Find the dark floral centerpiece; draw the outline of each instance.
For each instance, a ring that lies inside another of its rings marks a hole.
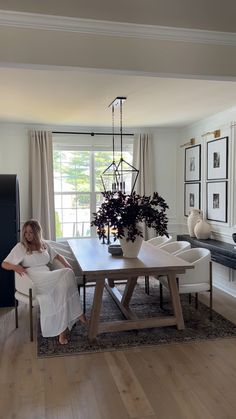
[[[165,211],[169,208],[164,199],[155,191],[152,196],[140,196],[135,192],[128,194],[119,191],[117,192],[112,192],[102,192],[104,200],[96,213],[92,213],[94,218],[90,225],[97,227],[97,233],[100,239],[107,239],[109,229],[113,236],[114,240],[119,239],[126,238],[126,241],[134,242],[138,236],[143,237],[143,231],[141,225],[145,225],[149,228],[154,229],[157,235],[164,235],[168,236],[167,227],[168,219]]]

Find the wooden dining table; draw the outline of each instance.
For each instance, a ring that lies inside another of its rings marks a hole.
[[[95,282],[95,288],[88,330],[88,336],[90,341],[96,340],[97,335],[100,333],[136,329],[171,326],[175,326],[180,330],[184,329],[184,322],[176,278],[180,273],[184,273],[186,269],[194,268],[187,262],[182,260],[176,256],[167,253],[143,240],[141,249],[137,258],[126,258],[122,256],[112,256],[108,251],[108,246],[97,239],[93,238],[86,238],[84,239],[72,239],[68,241],[86,283]],[[130,302],[139,276],[151,276],[166,275],[168,280],[173,311],[173,315],[154,317],[147,317],[140,319],[130,307]],[[118,321],[100,322],[100,316],[103,293],[105,287],[114,300],[126,319]],[[115,284],[115,280],[125,280],[125,286],[122,295]]]

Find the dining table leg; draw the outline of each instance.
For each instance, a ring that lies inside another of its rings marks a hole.
[[[102,299],[105,281],[105,277],[104,279],[100,279],[96,281],[96,284],[94,293],[93,302],[90,319],[89,322],[89,326],[88,337],[90,341],[92,341],[96,340],[96,337],[98,333],[99,328],[100,310],[101,312]]]
[[[169,272],[168,275],[168,281],[171,297],[173,309],[176,320],[177,328],[178,330],[182,330],[185,328],[183,316],[182,311],[182,309],[178,287],[176,279],[176,273],[174,272]]]
[[[132,277],[128,279],[127,278],[127,282],[124,291],[122,295],[121,304],[123,304],[124,307],[129,307],[129,304],[132,297],[135,286],[136,286],[138,277]]]

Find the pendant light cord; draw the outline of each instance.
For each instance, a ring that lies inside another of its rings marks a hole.
[[[113,155],[113,163],[115,160],[115,142],[114,127],[114,103],[112,106],[112,139]]]
[[[123,127],[122,122],[123,114],[123,110],[122,99],[120,99],[120,131],[121,147],[121,160],[123,160]]]

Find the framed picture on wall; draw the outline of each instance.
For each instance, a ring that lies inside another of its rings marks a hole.
[[[194,209],[200,209],[200,183],[185,183],[184,192],[184,216],[188,216],[191,210]]]
[[[223,222],[227,223],[227,183],[226,181],[222,181],[220,182],[208,182],[207,185],[207,219],[209,220]]]
[[[185,149],[185,182],[196,181],[200,181],[201,179],[201,145],[194,145],[196,146],[189,147]]]
[[[228,175],[228,137],[223,137],[218,139],[207,142],[207,180],[227,179]]]

